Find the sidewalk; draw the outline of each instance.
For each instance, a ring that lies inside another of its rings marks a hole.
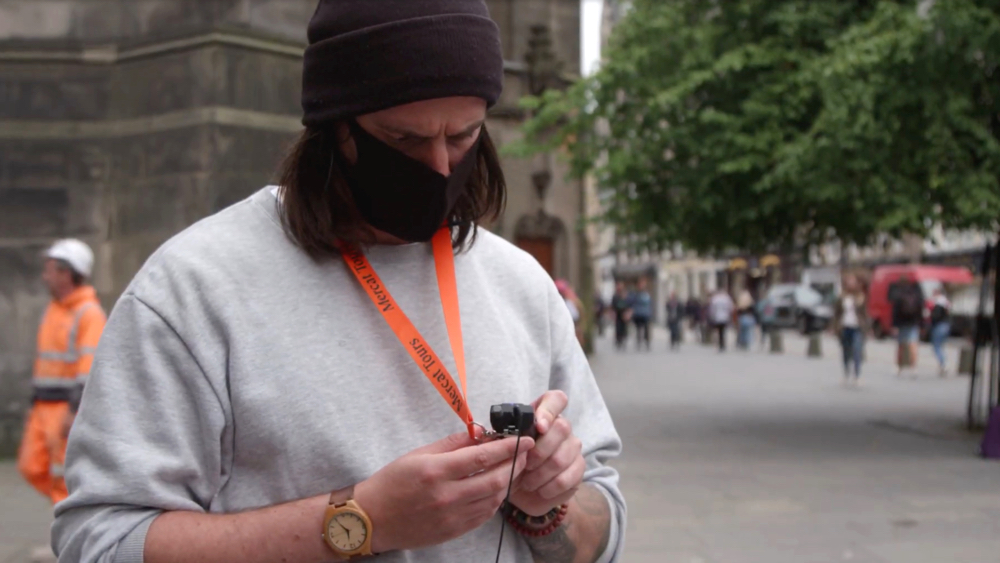
[[[19,474],[13,461],[1,461],[0,466],[0,530],[0,563],[26,563],[30,561],[29,556],[33,549],[48,545],[52,508],[49,502],[26,484]]]
[[[895,377],[891,342],[872,342],[860,389],[842,387],[839,348],[833,339],[824,339],[824,358],[806,358],[806,339],[788,334],[783,356],[760,351],[718,353],[714,348],[688,343],[677,353],[668,352],[664,331],[657,331],[651,352],[616,353],[604,339],[592,363],[626,449],[617,463],[630,512],[625,562],[636,563],[993,563],[1000,561],[1000,464],[976,457],[978,437],[962,430],[968,378],[939,378],[931,362],[922,363],[916,380]]]

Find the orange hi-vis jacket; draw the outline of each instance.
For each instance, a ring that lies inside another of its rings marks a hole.
[[[85,382],[90,370],[94,354],[106,321],[105,314],[92,287],[84,286],[75,290],[63,300],[52,302],[46,311],[38,333],[37,342],[38,351],[35,363],[33,385],[36,401],[69,401],[73,395]]]
[[[33,405],[27,421],[18,458],[19,470],[28,482],[55,503],[66,498],[67,492],[63,476],[66,443],[64,429],[70,410],[74,411],[91,366],[94,353],[105,324],[106,318],[92,287],[81,287],[62,300],[52,302],[46,311],[38,334],[38,350],[33,377]]]

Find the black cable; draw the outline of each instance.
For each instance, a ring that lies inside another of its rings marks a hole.
[[[521,436],[519,431],[516,441],[514,454],[507,492],[503,503],[501,506],[501,511],[507,504],[510,497],[515,470]],[[502,547],[506,521],[506,517],[502,515],[502,522],[497,554],[496,559],[496,563],[499,563]]]

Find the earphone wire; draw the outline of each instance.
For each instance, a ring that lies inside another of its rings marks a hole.
[[[511,471],[506,496],[504,502],[501,506],[501,510],[507,505],[510,497],[515,470],[521,436],[521,432],[518,432],[516,440],[515,448]],[[502,517],[501,524],[501,528],[497,554],[496,557],[496,563],[499,563],[503,542],[506,521],[506,517]]]

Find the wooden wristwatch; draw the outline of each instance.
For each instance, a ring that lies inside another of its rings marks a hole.
[[[345,496],[345,491],[334,491],[331,495],[325,514],[324,520],[323,537],[328,546],[339,556],[346,560],[354,558],[372,555],[371,542],[373,527],[370,519],[363,509],[353,499],[353,489],[348,489]]]

